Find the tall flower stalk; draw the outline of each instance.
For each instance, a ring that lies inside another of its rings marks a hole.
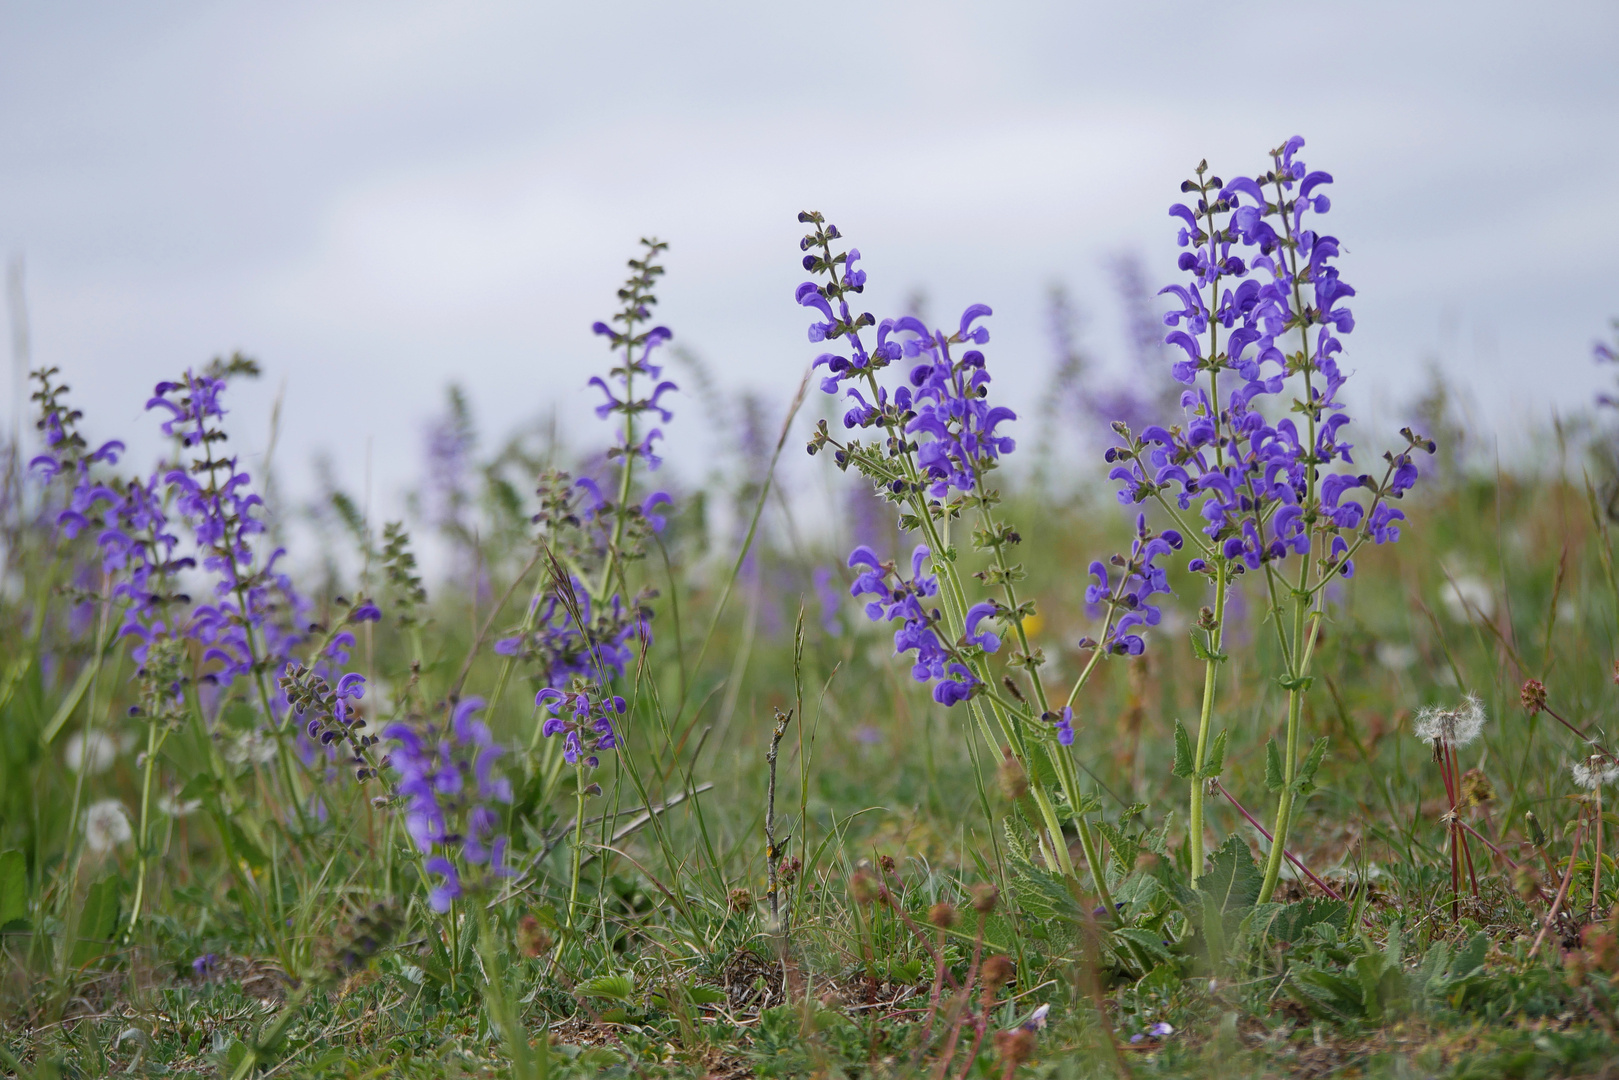
[[[1204,792],[1223,766],[1223,735],[1211,738],[1226,605],[1235,578],[1249,572],[1261,572],[1282,663],[1276,684],[1287,693],[1284,745],[1267,745],[1267,784],[1279,797],[1261,896],[1267,902],[1275,890],[1297,799],[1310,793],[1327,746],[1320,738],[1301,760],[1301,715],[1324,610],[1326,586],[1337,576],[1353,576],[1355,555],[1364,543],[1397,540],[1403,513],[1392,505],[1417,479],[1413,450],[1434,451],[1432,442],[1405,428],[1405,449],[1386,455],[1383,476],[1324,471],[1337,460],[1352,467],[1351,445],[1341,439],[1349,418],[1337,396],[1345,381],[1336,358],[1355,322],[1343,301],[1355,294],[1331,263],[1340,252],[1337,239],[1316,232],[1312,217],[1327,213],[1329,173],[1309,171],[1297,156],[1303,138],[1295,137],[1271,152],[1272,166],[1262,175],[1223,182],[1202,163],[1181,189],[1197,198],[1169,209],[1181,221],[1179,266],[1192,280],[1164,288],[1179,304],[1165,316],[1166,342],[1185,352],[1171,372],[1183,385],[1184,424],[1147,426],[1138,433],[1115,423],[1122,442],[1108,452],[1123,503],[1155,502],[1195,541],[1189,570],[1208,576],[1215,596],[1193,635],[1193,648],[1206,667],[1196,744],[1178,729],[1175,773],[1189,780],[1193,878],[1202,873]],[[1260,406],[1292,386],[1291,416],[1270,420]],[[1185,516],[1196,501],[1203,526],[1194,530]],[[1346,497],[1356,490],[1368,493],[1361,502]]]
[[[1017,588],[1025,573],[1014,555],[1022,536],[998,514],[999,492],[987,481],[1016,443],[998,427],[1017,418],[1011,409],[988,402],[990,377],[981,347],[990,337],[979,321],[993,312],[978,303],[965,309],[954,332],[931,328],[913,316],[882,320],[850,307],[867,283],[858,248],[842,249],[840,232],[816,211],[799,215],[813,230],[801,241],[804,268],[826,281],[806,281],[795,291],[798,302],[821,316],[808,328],[811,342],[841,342],[848,355],[824,351],[813,364],[827,371],[820,388],[851,401],[842,424],[858,436],[839,441],[822,421],[808,449],[813,454],[829,448],[839,469],[856,468],[899,513],[899,525],[923,540],[911,554],[909,579],[865,545],[855,547],[848,564],[860,570],[850,592],[869,597],[867,617],[901,624],[893,637],[897,653],[915,653],[912,676],[933,686],[933,700],[948,707],[963,704],[986,744],[1015,760],[1029,780],[1027,792],[1043,859],[1051,870],[1076,874],[1062,830],[1065,815],[1073,819],[1096,889],[1109,913],[1115,909],[1089,821],[1096,800],[1081,790],[1072,754],[1074,702],[1103,655],[1140,653],[1139,626],[1156,624],[1160,612],[1146,600],[1168,586],[1155,560],[1182,545],[1179,532],[1152,533],[1142,519],[1131,553],[1091,567],[1098,580],[1089,597],[1103,621],[1100,640],[1082,642],[1092,653],[1066,697],[1051,695],[1042,678],[1043,652],[1030,644],[1024,624],[1036,608]],[[973,575],[991,595],[974,600],[956,546],[963,530],[989,565]],[[1022,673],[1028,692],[1008,673],[998,686],[988,657],[1001,649],[1003,635],[1015,642],[1007,666]],[[914,361],[893,393],[878,376],[887,367],[906,359]],[[862,331],[875,327],[875,344],[869,346]],[[1055,774],[1056,793],[1039,779]]]

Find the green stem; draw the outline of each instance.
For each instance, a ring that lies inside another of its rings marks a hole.
[[[1223,620],[1227,591],[1227,573],[1224,563],[1216,563],[1214,622],[1207,635],[1208,657],[1205,661],[1205,676],[1199,724],[1190,783],[1189,823],[1190,883],[1194,891],[1197,887],[1204,860],[1204,778],[1202,774],[1208,742],[1217,683],[1217,673],[1223,638]]]
[[[570,888],[567,925],[571,930],[575,924],[575,914],[581,873],[583,833],[585,815],[584,766],[582,758],[575,764],[576,780],[576,814],[574,840],[571,859]]]
[[[157,721],[149,720],[147,727],[148,738],[145,754],[139,824],[137,836],[138,863],[136,888],[125,934],[132,935],[138,923],[142,910],[149,859],[149,830],[151,797],[157,754],[168,733],[165,729],[163,738],[159,738]]]
[[[1293,676],[1294,687],[1289,690],[1286,742],[1284,761],[1284,785],[1280,795],[1272,843],[1267,862],[1266,871],[1258,903],[1268,903],[1276,887],[1288,837],[1294,805],[1295,779],[1300,722],[1305,687],[1302,682],[1307,678],[1320,624],[1320,613],[1317,609],[1311,626],[1308,642],[1301,655],[1300,662]],[[1304,638],[1305,604],[1301,598],[1295,605],[1295,641]]]

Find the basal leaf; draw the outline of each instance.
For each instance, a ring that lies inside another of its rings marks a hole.
[[[111,949],[118,928],[120,908],[120,881],[114,877],[108,877],[90,887],[80,914],[77,940],[71,956],[73,966],[82,966],[102,957]]]
[[[608,998],[627,1002],[633,992],[633,984],[629,977],[620,974],[597,976],[580,985],[579,990],[589,996]]]
[[[27,914],[28,886],[25,857],[20,850],[0,851],[0,929],[4,929],[8,924],[26,919]]]

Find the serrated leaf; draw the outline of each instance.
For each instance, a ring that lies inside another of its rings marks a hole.
[[[1299,795],[1306,796],[1315,791],[1314,778],[1323,760],[1328,747],[1329,739],[1324,736],[1317,739],[1299,770],[1295,780],[1295,790]]]
[[[18,850],[0,851],[0,930],[15,921],[25,920],[28,913],[28,885],[25,856]]]
[[[1160,961],[1171,959],[1172,954],[1160,934],[1140,927],[1119,927],[1112,931],[1113,936],[1133,943],[1155,960]]]
[[[1209,858],[1209,868],[1199,879],[1199,890],[1203,895],[1206,909],[1211,905],[1224,916],[1237,916],[1257,903],[1263,880],[1246,843],[1238,835],[1233,835]]]
[[[1227,729],[1222,729],[1215,738],[1212,744],[1200,775],[1201,779],[1211,779],[1216,778],[1222,773],[1224,755],[1226,750],[1228,734]]]
[[[1293,997],[1316,1014],[1341,1019],[1357,1019],[1364,1015],[1365,1009],[1360,982],[1344,975],[1313,968],[1305,968],[1291,973],[1287,984]]]
[[[1272,940],[1290,943],[1302,942],[1315,926],[1331,926],[1340,931],[1348,924],[1349,908],[1343,901],[1313,898],[1283,906],[1277,913],[1267,929]]]
[[[1285,779],[1280,749],[1274,738],[1268,741],[1266,747],[1266,787],[1272,792],[1280,792],[1285,786]]]
[[[1111,848],[1111,857],[1122,873],[1128,873],[1133,870],[1140,850],[1140,839],[1133,836],[1127,836],[1118,828],[1107,822],[1097,822],[1096,827]]]
[[[633,992],[633,984],[629,977],[622,975],[606,975],[596,977],[580,985],[579,990],[589,996],[608,998],[627,1002]]]
[[[727,995],[721,990],[711,987],[700,985],[694,985],[689,988],[689,994],[694,1004],[701,1005],[707,1005],[718,1004],[727,1000]]]
[[[1175,755],[1172,770],[1174,776],[1185,779],[1192,777],[1195,771],[1192,749],[1188,732],[1181,722],[1176,718],[1174,725],[1174,737]]]
[[[1207,662],[1223,662],[1229,658],[1226,654],[1215,652],[1200,639],[1199,631],[1194,629],[1190,634],[1194,655],[1199,660]]]
[[[1003,820],[1003,832],[1007,842],[1010,855],[1014,863],[1032,863],[1028,847],[1016,829],[1012,817],[1009,816]]]
[[[1013,872],[1012,884],[1016,901],[1026,914],[1036,919],[1072,923],[1080,919],[1083,913],[1062,878],[1035,865],[1025,857],[1019,857],[1014,854],[1009,859]]]

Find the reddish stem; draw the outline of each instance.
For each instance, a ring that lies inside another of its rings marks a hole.
[[[1271,833],[1245,809],[1223,785],[1217,778],[1215,782],[1217,788],[1247,822],[1262,834],[1268,842],[1275,843]],[[1340,901],[1344,899],[1338,892],[1316,875],[1292,853],[1284,848],[1284,856],[1314,884],[1332,898]]]
[[[1551,928],[1567,895],[1572,880],[1576,854],[1584,834],[1586,822],[1582,820],[1571,847],[1568,865],[1548,916],[1529,953],[1529,958],[1533,959]]]

